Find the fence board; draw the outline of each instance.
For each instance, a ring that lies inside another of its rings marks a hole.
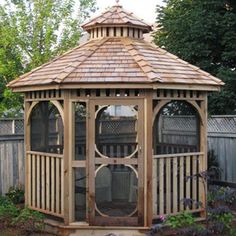
[[[8,192],[9,188],[13,186],[24,185],[24,139],[23,135],[15,134],[11,135],[1,135],[0,138],[0,195],[3,195]]]

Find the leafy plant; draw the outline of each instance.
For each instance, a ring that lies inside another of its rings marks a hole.
[[[23,203],[24,201],[24,190],[20,187],[10,187],[10,188],[7,194],[6,193],[7,198],[15,204]]]
[[[182,212],[182,213],[175,216],[169,216],[166,221],[166,224],[175,229],[180,228],[191,226],[194,224],[194,218],[191,213],[186,212]]]
[[[7,197],[3,196],[0,195],[0,206],[5,206],[11,204],[11,202]]]
[[[12,225],[13,225],[20,228],[22,230],[26,232],[34,232],[41,231],[44,227],[44,215],[36,211],[34,211],[26,207],[21,211],[19,215],[12,220]]]
[[[3,198],[1,198],[0,211],[0,223],[6,226],[11,224],[13,218],[17,217],[19,213],[19,210],[14,204]]]
[[[232,214],[230,209],[226,206],[217,206],[219,207],[209,209],[208,212],[209,227],[213,233],[214,232],[215,234],[228,233],[228,235],[231,231],[233,218],[234,218]]]

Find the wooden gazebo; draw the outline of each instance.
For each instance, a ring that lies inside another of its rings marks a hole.
[[[162,49],[143,40],[143,34],[151,31],[151,27],[117,4],[99,16],[82,26],[90,35],[90,40],[66,53],[20,77],[9,84],[11,90],[25,94],[25,126],[26,174],[25,178],[26,204],[31,208],[44,213],[60,228],[77,230],[82,235],[90,235],[89,230],[93,229],[108,230],[112,228],[114,232],[125,229],[130,236],[136,230],[149,228],[154,220],[163,215],[176,214],[181,211],[204,212],[204,205],[193,203],[196,201],[204,203],[203,187],[199,179],[193,178],[187,181],[186,177],[205,170],[207,166],[207,142],[206,138],[207,116],[207,91],[218,91],[223,83],[218,79]],[[190,198],[194,200],[192,205],[187,207],[183,203],[183,198]]]

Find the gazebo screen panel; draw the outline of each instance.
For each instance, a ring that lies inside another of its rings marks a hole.
[[[155,120],[154,127],[154,155],[164,154],[183,153],[195,152],[199,152],[199,131],[199,117],[196,110],[190,105],[186,102],[182,101],[172,101],[163,107],[158,115]]]
[[[75,221],[79,222],[82,221],[86,221],[86,206],[87,190],[86,183],[87,179],[86,172],[86,168],[81,167],[79,168],[74,168],[74,179],[75,183],[74,188],[75,198],[74,213],[75,211],[74,217]]]
[[[75,160],[86,160],[86,118],[87,114],[86,107],[86,103],[84,102],[80,102],[78,103],[74,103],[73,109],[74,109],[75,128],[74,133],[75,131],[75,156]]]
[[[62,118],[58,110],[52,103],[48,102],[39,102],[33,109],[30,117],[31,131],[30,138],[31,136],[31,151],[51,153],[63,154],[64,130]]]
[[[114,165],[109,165],[105,166],[97,166],[96,176],[95,181],[95,191],[96,211],[96,215],[99,216],[122,217],[135,216],[137,215],[138,183],[138,179],[136,175],[137,171],[134,166],[123,166],[122,170],[115,171]]]
[[[107,106],[97,106],[96,131],[96,148],[98,157],[102,155],[107,157],[116,158],[122,158],[127,157],[133,154],[135,155],[137,147],[137,121],[138,117],[137,108],[136,106],[116,105],[111,105]]]

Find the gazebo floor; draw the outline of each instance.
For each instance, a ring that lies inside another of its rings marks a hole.
[[[45,222],[46,226],[45,229],[47,233],[51,233],[60,236],[75,236],[79,235],[84,236],[91,236],[89,235],[98,236],[110,235],[115,236],[145,236],[149,228],[143,227],[125,227],[103,226],[97,226],[79,225],[75,223],[68,226],[65,226],[64,224],[54,220],[48,219],[46,219]]]

